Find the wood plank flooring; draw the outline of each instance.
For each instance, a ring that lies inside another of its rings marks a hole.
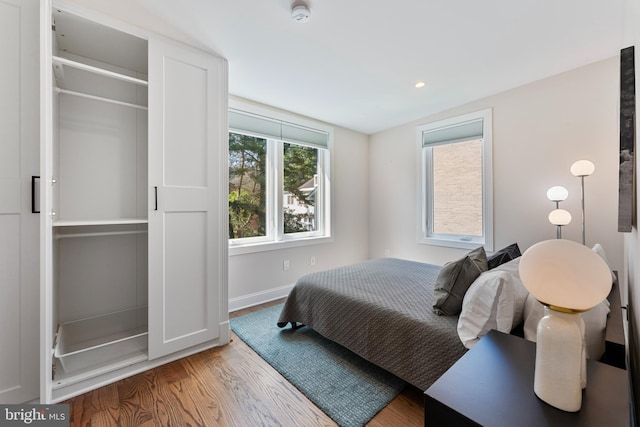
[[[266,426],[302,427],[321,426],[336,426],[334,422],[236,336],[232,333],[232,341],[229,345],[205,351],[117,382],[69,400],[71,426],[123,426],[147,427],[164,426],[234,426],[243,427]],[[423,397],[421,391],[409,386],[367,424],[372,427],[422,426],[424,422]],[[269,303],[232,313],[230,317],[236,317],[280,302]]]

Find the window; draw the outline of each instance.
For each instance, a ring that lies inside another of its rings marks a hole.
[[[288,245],[295,245],[330,236],[329,217],[329,149],[330,129],[317,129],[306,124],[295,123],[231,108],[229,112],[229,238],[231,254],[279,248]]]
[[[266,189],[267,165],[267,139],[230,132],[229,137],[229,239],[266,236],[267,222]]]
[[[429,244],[465,248],[472,248],[482,245],[488,250],[492,250],[492,150],[491,110],[487,109],[482,111],[424,125],[418,127],[418,144],[420,152],[421,166],[420,192],[421,208],[419,242]]]
[[[283,143],[283,197],[286,201],[283,207],[284,234],[289,234],[301,232],[314,232],[318,230],[315,213],[318,184],[317,178],[319,149],[313,147],[309,147],[288,143]]]

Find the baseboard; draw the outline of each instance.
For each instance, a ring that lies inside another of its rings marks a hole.
[[[275,288],[260,292],[233,298],[229,300],[229,312],[231,312],[279,299],[287,296],[294,285],[290,284],[281,287]]]

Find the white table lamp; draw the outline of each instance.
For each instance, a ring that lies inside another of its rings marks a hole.
[[[580,410],[582,400],[582,389],[586,383],[586,375],[584,353],[584,326],[580,313],[591,309],[606,298],[611,288],[611,274],[609,268],[602,258],[589,248],[569,240],[556,239],[544,241],[531,246],[522,256],[519,266],[520,276],[525,286],[532,295],[545,306],[545,315],[538,324],[534,387],[534,391],[539,398],[549,404],[564,411],[573,412]]]

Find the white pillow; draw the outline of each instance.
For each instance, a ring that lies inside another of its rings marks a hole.
[[[592,250],[600,256],[605,262],[609,267],[611,271],[612,279],[612,283],[615,282],[616,278],[615,274],[613,272],[610,267],[609,262],[603,247],[598,243],[597,243],[593,246]]]
[[[527,292],[519,278],[518,271],[519,257],[491,270],[484,272],[471,284],[464,297],[462,307],[457,326],[457,332],[465,348],[471,348],[481,338],[492,329],[507,333],[515,326],[522,322],[525,301]]]
[[[605,349],[605,340],[607,316],[610,311],[609,305],[609,301],[606,299],[595,307],[588,311],[581,314],[585,324],[585,336],[586,352],[587,358],[595,360],[601,359]],[[524,330],[525,339],[535,342],[537,337],[537,326],[539,321],[544,315],[544,306],[539,302],[531,294],[526,298],[524,315],[525,319]]]
[[[493,269],[495,271],[503,271],[509,274],[509,283],[514,292],[514,307],[513,328],[523,322],[524,308],[525,301],[529,293],[520,278],[519,271],[519,263],[521,258],[518,257]]]
[[[504,332],[509,332],[513,321],[513,309],[508,308],[513,305],[513,292],[505,288],[505,282],[508,278],[508,273],[490,270],[481,274],[471,285],[464,296],[462,307],[457,326],[457,332],[464,346],[470,348],[492,328]]]

